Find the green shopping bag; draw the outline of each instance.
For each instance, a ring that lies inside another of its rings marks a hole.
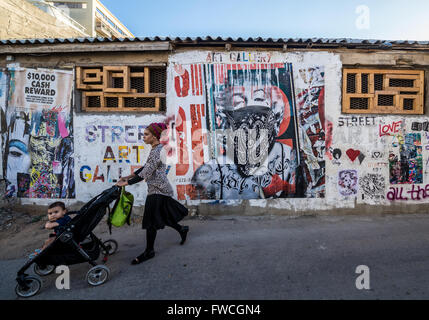
[[[111,226],[120,227],[126,223],[130,225],[131,214],[133,205],[134,197],[130,192],[125,191],[124,185],[121,189],[121,194],[115,203],[112,210],[109,214],[108,223],[110,232],[111,234]]]

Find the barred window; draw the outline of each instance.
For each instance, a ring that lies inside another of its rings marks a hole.
[[[406,114],[424,114],[424,110],[423,106],[424,102],[423,98],[424,88],[424,71],[420,70],[395,70],[355,69],[343,68],[343,102],[342,109],[343,113]]]
[[[125,112],[129,111],[136,112],[157,112],[166,110],[166,67],[140,66],[101,66],[99,67],[76,67],[76,87],[82,92],[82,111],[87,112],[112,112],[110,111]]]

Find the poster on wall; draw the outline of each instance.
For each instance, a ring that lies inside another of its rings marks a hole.
[[[26,198],[75,198],[74,175],[73,141],[71,100],[73,81],[73,71],[38,69],[21,69],[9,70],[9,81],[7,105],[2,122],[3,154],[3,163],[7,186],[6,195],[10,197],[15,196]]]
[[[8,85],[8,76],[7,72],[4,71],[6,70],[0,70],[0,129],[2,133],[6,130],[5,118],[6,110],[7,99]],[[0,144],[2,153],[1,153],[3,157],[4,148],[4,145],[3,134],[0,134]],[[0,175],[2,178],[5,176],[4,172],[3,161],[0,161]]]
[[[422,152],[421,133],[410,133],[405,135],[405,139],[399,139],[394,136],[392,143],[392,149],[389,154],[389,161],[390,183],[393,184],[419,184],[423,183],[423,159]]]
[[[295,74],[295,95],[296,99],[300,146],[302,163],[301,164],[301,171],[297,174],[303,182],[302,184],[307,189],[302,193],[307,197],[324,197],[326,188],[325,185],[325,163],[326,137],[330,134],[332,138],[332,128],[325,127],[325,117],[324,94],[325,90],[324,79],[324,70],[323,66],[300,66]]]
[[[319,68],[299,69],[299,73],[295,74],[291,63],[213,63],[171,64],[169,68],[169,79],[173,93],[169,102],[176,116],[177,148],[176,182],[178,199],[253,199],[299,197],[324,197],[324,127],[323,70]],[[293,84],[296,77],[302,78],[297,89]]]

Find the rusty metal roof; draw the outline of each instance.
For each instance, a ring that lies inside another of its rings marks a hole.
[[[114,38],[105,38],[99,37],[93,38],[89,37],[85,38],[69,38],[35,39],[13,40],[1,40],[0,45],[23,45],[62,44],[105,43],[148,42],[167,42],[178,45],[193,45],[224,44],[228,43],[232,44],[270,46],[312,47],[336,47],[357,48],[362,47],[371,48],[386,49],[407,47],[424,48],[429,49],[429,41],[389,40],[356,39],[346,38],[271,38],[253,37],[245,38],[239,37],[235,38],[227,37],[157,37]]]

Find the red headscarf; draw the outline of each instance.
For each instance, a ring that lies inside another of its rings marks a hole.
[[[159,141],[162,131],[164,131],[166,128],[167,130],[167,125],[165,123],[161,123],[162,122],[158,123],[151,123],[147,128]]]

